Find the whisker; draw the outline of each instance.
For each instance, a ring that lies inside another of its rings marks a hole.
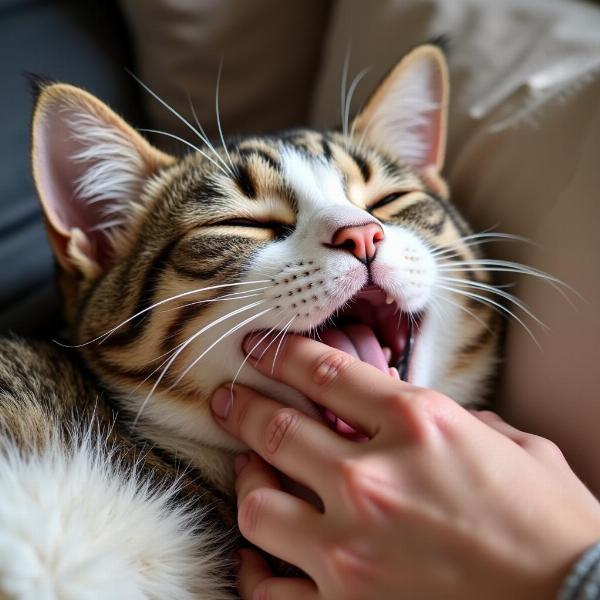
[[[164,107],[175,116],[205,143],[207,138],[200,133],[192,124],[172,107],[139,78],[129,70],[127,71],[131,77],[144,89]],[[228,165],[221,159],[227,171],[229,170]],[[234,175],[230,171],[229,175]]]
[[[344,61],[342,74],[340,96],[340,116],[342,128],[342,133],[344,138],[347,138],[346,124],[344,120],[345,111],[345,107],[346,91],[350,57],[350,42],[348,44]]]
[[[261,290],[270,289],[275,286],[266,286],[264,287],[254,288],[250,290],[246,290],[229,294],[225,294],[216,298],[201,300],[185,303],[174,308],[166,309],[162,312],[168,312],[177,310],[191,306],[207,303],[213,303],[223,301],[228,301],[237,300],[250,297],[263,296],[265,294],[258,291]],[[255,292],[257,293],[250,293]]]
[[[585,298],[576,290],[571,286],[563,281],[541,270],[511,261],[491,259],[476,259],[472,260],[440,263],[438,270],[443,271],[474,272],[480,270],[492,272],[509,272],[526,275],[538,278],[545,281],[555,290],[574,308],[574,304],[566,294],[564,289],[568,290],[582,301],[586,302]]]
[[[461,305],[460,303],[454,301],[447,297],[443,295],[436,295],[435,298],[437,300],[442,300],[446,301],[456,307],[468,313],[472,317],[476,320],[482,325],[489,331],[493,333],[493,331],[485,321],[475,313],[466,307]]]
[[[155,303],[136,313],[132,316],[110,329],[106,332],[84,343],[76,345],[68,345],[56,340],[52,340],[58,345],[67,348],[79,348],[107,338],[120,328],[147,312],[166,303],[194,294],[221,288],[272,282],[272,279],[263,279],[244,282],[236,282],[209,286],[186,291],[167,298]]]
[[[297,318],[297,315],[294,315],[282,330],[281,337],[276,348],[276,349],[271,369],[271,375],[273,375],[275,369],[275,365],[281,348],[282,348],[282,344],[286,338],[286,334],[292,325],[294,320]]]
[[[476,289],[484,290],[497,295],[511,302],[533,319],[542,327],[547,328],[545,324],[531,312],[531,309],[525,303],[509,293],[502,290],[498,289],[491,285],[457,278],[447,277],[440,277],[440,280],[450,283],[456,284],[462,287],[470,287]]]
[[[220,85],[221,78],[223,65],[223,57],[221,57],[218,70],[216,86],[215,99],[215,111],[218,130],[220,138],[222,145],[231,167],[232,173],[236,172],[236,169],[233,163],[230,155],[227,148],[223,133],[220,117],[219,101]]]
[[[187,303],[181,305],[174,308],[163,309],[162,313],[166,313],[175,311],[197,305],[204,304],[212,303],[233,301],[256,297],[264,297],[264,294],[260,293],[253,293],[251,294],[242,295],[234,297],[222,297]]]
[[[504,233],[495,233],[484,231],[484,232],[473,234],[459,238],[450,243],[440,247],[433,246],[432,256],[439,256],[454,251],[453,248],[460,245],[469,246],[501,241],[517,241],[533,245],[537,245],[531,239],[516,235]],[[464,243],[466,242],[473,242],[471,243]]]
[[[250,350],[245,356],[242,362],[236,372],[233,378],[231,385],[232,395],[233,393],[233,388],[243,368],[253,352],[260,344],[269,335],[276,329],[278,328],[281,323],[286,319],[282,318],[277,324],[270,329],[260,338],[256,344],[254,344]]]
[[[344,111],[345,134],[346,138],[352,138],[354,134],[354,123],[349,134],[348,130],[350,113],[352,99],[356,89],[360,82],[371,69],[370,67],[365,68],[356,75],[352,81],[346,98],[346,103]],[[348,139],[346,139],[346,149],[348,149]]]
[[[218,164],[212,157],[196,146],[183,138],[174,134],[167,132],[159,130],[146,128],[139,128],[138,131],[163,135],[176,140],[184,144],[193,149],[197,152],[203,156],[208,160],[216,167],[227,177],[231,175],[226,172],[221,165]]]
[[[200,122],[194,106],[192,100],[191,96],[188,91],[188,102],[196,125],[198,129],[201,134],[201,139],[208,148],[216,157],[220,161],[224,164],[224,162],[222,158],[219,154],[215,147],[210,140]]]
[[[204,326],[185,341],[181,343],[176,351],[169,360],[144,400],[140,408],[132,425],[132,429],[136,426],[142,411],[145,407],[171,366],[184,349],[196,339],[208,330],[229,318],[236,315],[251,309],[265,302],[265,300],[259,300],[250,304],[232,311],[216,319],[210,323]]]
[[[436,284],[436,287],[461,295],[475,299],[491,307],[495,307],[495,309],[510,316],[516,320],[526,331],[541,351],[542,349],[537,339],[526,324],[513,312],[498,302],[475,293],[464,290],[458,290],[454,288],[438,284]]]
[[[186,368],[169,388],[170,390],[181,382],[181,381],[198,362],[221,341],[249,323],[255,320],[274,309],[274,307],[270,307],[258,313],[247,318],[224,333],[207,348]]]

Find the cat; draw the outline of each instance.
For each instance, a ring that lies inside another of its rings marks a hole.
[[[466,406],[482,400],[497,360],[501,322],[491,298],[490,269],[477,250],[479,241],[451,202],[441,172],[444,159],[449,79],[444,54],[434,45],[419,46],[393,68],[350,125],[346,119],[340,130],[322,131],[303,129],[231,140],[217,148],[205,145],[180,159],[161,152],[93,95],[64,83],[41,85],[33,116],[33,172],[58,270],[70,346],[8,338],[0,342],[0,596],[14,598],[205,598],[216,600],[234,597],[230,557],[237,542],[231,461],[242,446],[212,422],[209,398],[218,385],[236,380],[309,414],[348,436],[350,426],[289,388],[264,377],[245,364],[241,341],[252,331],[257,344],[266,332],[291,332],[320,337],[326,343],[354,354],[385,372],[397,367],[402,378],[443,392]],[[203,139],[202,131],[187,123]]]

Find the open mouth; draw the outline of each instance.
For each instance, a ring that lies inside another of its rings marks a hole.
[[[386,374],[395,374],[390,368],[396,368],[401,379],[408,381],[411,355],[420,320],[419,316],[401,311],[397,303],[380,288],[369,284],[353,297],[349,304],[327,320],[315,335],[321,342],[346,352],[374,366]],[[333,429],[348,438],[360,440],[366,437],[327,409],[318,407],[325,422]]]

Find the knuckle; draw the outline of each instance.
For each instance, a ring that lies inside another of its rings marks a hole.
[[[403,399],[401,409],[397,408],[396,413],[403,423],[405,432],[413,442],[424,442],[431,441],[441,434],[451,436],[454,425],[453,412],[456,406],[449,398],[438,392],[428,389],[421,389],[416,391],[408,398]],[[398,406],[400,401],[396,400]]]
[[[564,456],[558,445],[552,441],[546,438],[532,434],[527,434],[523,439],[521,445],[523,447],[527,450],[540,453],[549,456],[557,458],[563,458]]]
[[[295,410],[288,407],[276,410],[268,424],[265,433],[265,447],[268,452],[272,454],[276,453],[282,446],[286,442],[292,437],[299,426],[300,420],[300,414]]]
[[[476,416],[481,420],[487,422],[495,422],[502,421],[498,414],[493,411],[488,409],[477,411]]]
[[[261,513],[264,509],[266,502],[265,496],[261,490],[253,490],[241,501],[238,507],[238,523],[241,533],[247,538],[251,540],[257,530]]]
[[[371,479],[372,475],[371,470],[364,460],[353,458],[343,460],[341,464],[341,471],[342,489],[344,490],[345,500],[356,517],[367,517],[374,500],[374,489]]]
[[[331,546],[328,550],[327,555],[328,570],[335,588],[344,590],[344,600],[362,599],[369,596],[364,594],[365,589],[373,589],[370,583],[375,577],[375,570],[372,564],[372,560],[362,552],[361,553],[354,551],[349,543],[339,543]]]
[[[315,383],[322,386],[328,386],[335,382],[341,375],[345,373],[354,366],[356,362],[355,358],[341,351],[333,350],[325,353],[318,358],[315,362],[312,371],[312,378]]]

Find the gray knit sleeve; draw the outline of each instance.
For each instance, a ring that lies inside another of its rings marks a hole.
[[[600,541],[585,551],[579,558],[566,578],[557,596],[557,600],[600,600]]]

